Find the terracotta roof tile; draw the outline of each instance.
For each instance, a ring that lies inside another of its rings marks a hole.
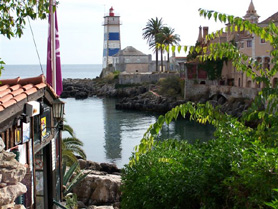
[[[38,89],[41,89],[47,86],[45,83],[41,83],[34,86]]]
[[[17,84],[12,86],[9,88],[13,91],[18,90],[20,87],[21,89],[21,85],[19,84]]]
[[[23,89],[26,91],[32,88],[33,88],[34,85],[32,84],[27,84],[23,86]]]
[[[5,96],[1,98],[0,97],[0,101],[2,104],[12,99],[13,97],[13,95],[9,94]]]
[[[6,108],[16,103],[16,101],[14,100],[10,100],[2,104],[3,107]]]
[[[25,95],[30,95],[38,91],[37,90],[34,86],[33,88],[29,89],[23,93],[27,94]]]
[[[19,89],[18,89],[10,93],[11,94],[15,97],[16,96],[19,94],[20,94],[25,91],[23,90],[25,89],[21,88]]]
[[[33,94],[37,92],[37,91],[46,87],[50,87],[45,81],[45,77],[42,75],[36,77],[30,78],[21,79],[20,77],[14,79],[10,79],[0,80],[0,112],[5,110],[6,108],[11,106],[27,98],[28,98],[28,96]],[[50,92],[52,92],[54,96],[57,96],[54,91],[50,88]]]
[[[11,90],[10,89],[6,89],[0,92],[0,98],[4,97],[5,96],[11,92]]]
[[[17,102],[18,102],[28,97],[27,96],[26,94],[20,94],[12,98],[16,101]]]
[[[45,83],[45,78],[43,74],[42,74],[39,76],[30,78],[20,79],[19,84],[23,85],[30,84],[30,83],[35,85],[41,83]]]
[[[0,92],[5,90],[5,89],[9,88],[9,85],[2,85],[4,86],[0,86]],[[0,85],[1,85],[1,84],[0,83]]]
[[[14,85],[18,83],[20,79],[20,77],[18,77],[14,79],[10,79],[0,80],[1,84],[2,85],[6,85],[6,84],[10,85]]]

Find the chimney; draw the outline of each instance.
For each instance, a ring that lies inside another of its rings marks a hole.
[[[202,39],[203,41],[202,36],[202,28],[200,25],[199,30],[199,35],[197,41],[197,42],[202,43]]]
[[[208,30],[210,29],[206,26],[207,27],[203,27],[203,38],[205,41],[207,34],[208,36]]]

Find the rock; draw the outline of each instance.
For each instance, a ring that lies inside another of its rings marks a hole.
[[[77,201],[78,208],[87,208],[85,204],[81,201]]]
[[[14,208],[15,204],[16,203],[9,203],[11,204],[4,205],[0,205],[1,206],[0,209],[9,209]]]
[[[0,138],[0,153],[5,149],[5,145],[1,137]]]
[[[101,171],[101,165],[99,163],[87,160],[80,159],[78,160],[80,167],[80,169],[83,169],[81,170],[85,169],[97,171]]]
[[[16,205],[15,204],[14,209],[27,209],[22,205]]]
[[[14,169],[4,168],[0,169],[0,173],[2,176],[2,183],[15,184],[23,179],[26,173],[26,167],[23,165],[17,162],[17,166],[16,169]]]
[[[80,91],[75,94],[75,99],[84,99],[88,98],[88,92],[82,91]]]
[[[120,209],[120,202],[117,202],[113,204],[114,209]]]
[[[90,205],[95,204],[93,205],[110,204],[115,202],[119,202],[120,196],[120,192],[121,176],[117,175],[108,174],[106,175],[102,175],[88,174],[82,182],[74,188],[73,192],[77,194],[77,199],[85,203],[86,205]]]
[[[0,153],[0,168],[1,166],[5,167],[4,161],[10,161],[15,160],[15,156],[16,156],[14,153],[10,152],[4,152]]]
[[[27,190],[26,186],[19,182],[13,185],[10,185],[6,187],[2,188],[0,188],[0,205],[6,205],[15,201],[16,197],[17,197],[27,192]]]
[[[120,172],[120,168],[119,170],[115,164],[106,163],[102,163],[100,164],[101,168],[101,171],[104,171],[110,174],[115,173],[115,172],[118,173]]]

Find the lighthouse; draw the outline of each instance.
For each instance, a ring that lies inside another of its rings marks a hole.
[[[115,15],[113,7],[112,6],[109,10],[109,15],[104,16],[104,25],[103,23],[104,29],[104,36],[103,55],[103,69],[112,64],[112,56],[119,52],[121,48],[120,35],[120,16]]]

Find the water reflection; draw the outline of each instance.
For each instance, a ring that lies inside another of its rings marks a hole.
[[[66,105],[66,115],[67,123],[72,126],[78,138],[84,142],[84,146],[83,148],[87,156],[87,159],[98,162],[113,162],[120,168],[127,164],[135,146],[139,144],[141,139],[149,126],[155,122],[159,115],[147,112],[121,111],[115,109],[115,99],[103,98],[89,98],[85,100],[65,99]],[[181,140],[186,139],[192,142],[197,139],[206,140],[212,138],[213,132],[213,128],[210,126],[204,126],[185,120],[178,120],[168,125],[170,126],[165,125],[159,137],[161,139],[172,138],[176,138]]]
[[[122,149],[121,144],[121,120],[122,120],[114,109],[115,107],[113,100],[107,99],[103,99],[104,128],[105,143],[104,145],[106,156],[106,158],[112,160],[114,163],[117,159],[121,159],[121,153]]]

